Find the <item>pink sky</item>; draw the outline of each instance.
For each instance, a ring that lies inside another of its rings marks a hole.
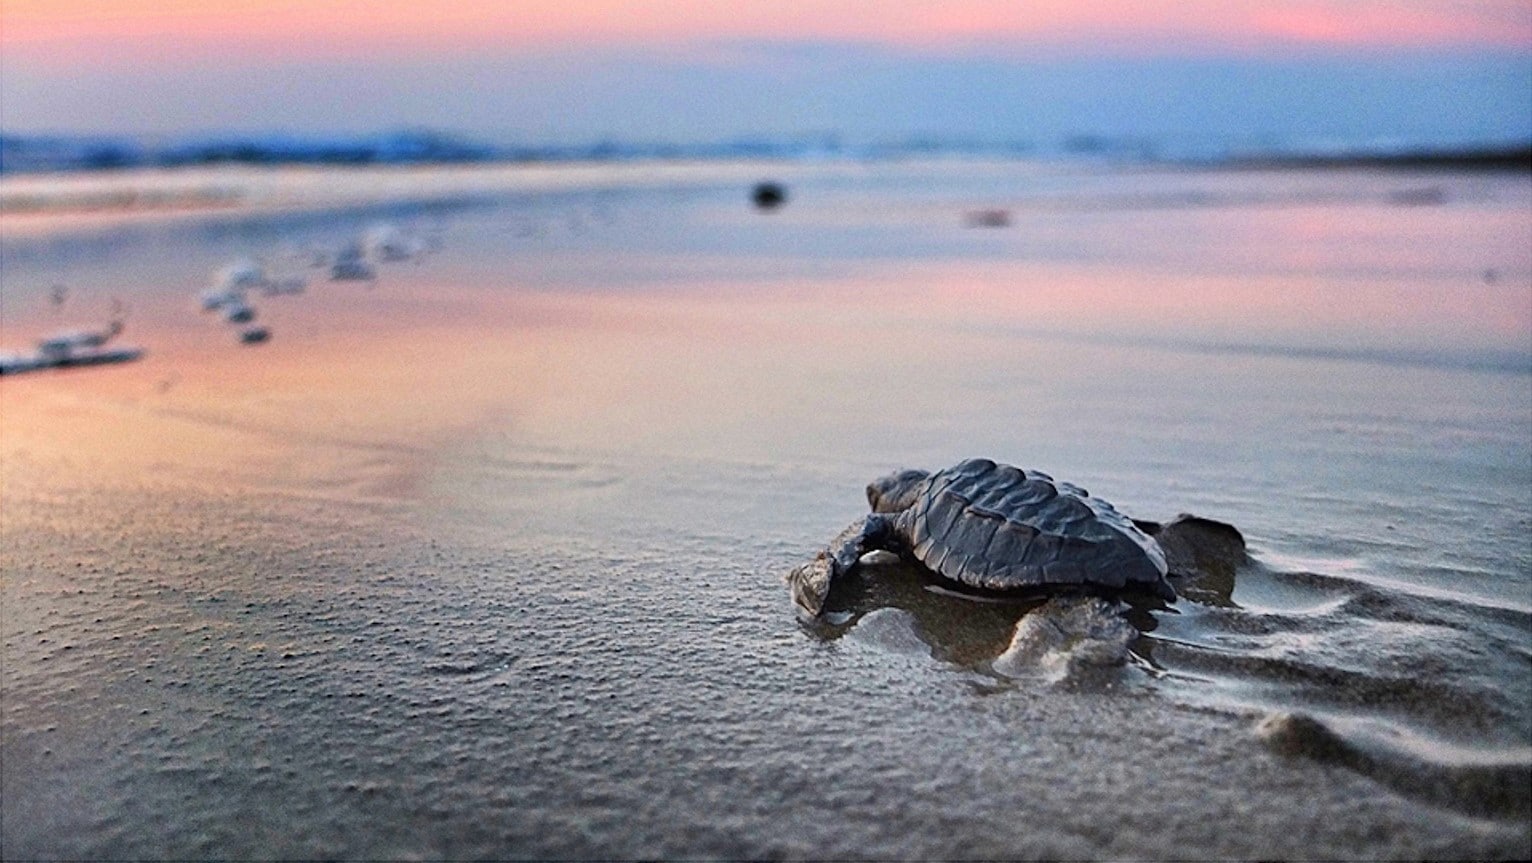
[[[1500,141],[1527,138],[1532,75],[1532,0],[440,0],[0,0],[0,120],[9,132],[52,130],[155,133],[218,129],[361,130],[416,124],[506,140],[564,141],[612,138],[691,140],[758,134],[838,134],[870,140],[919,134],[982,140],[1054,140],[1082,130],[1116,134],[1241,135],[1254,139]]]
[[[385,53],[420,54],[589,45],[673,45],[721,40],[844,40],[925,50],[1092,50],[1107,53],[1262,53],[1298,45],[1365,48],[1418,47],[1532,47],[1532,3],[1524,0],[1041,0],[549,0],[456,0],[440,3],[399,0],[0,0],[0,41],[14,60],[61,65],[124,52],[162,61],[224,53],[317,57]]]

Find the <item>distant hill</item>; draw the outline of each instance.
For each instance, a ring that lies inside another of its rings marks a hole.
[[[436,132],[413,130],[363,136],[304,137],[273,135],[197,137],[165,142],[150,142],[125,136],[0,136],[0,173],[112,169],[143,167],[172,167],[226,163],[255,164],[396,164],[475,162],[500,158],[496,149]]]
[[[887,142],[846,144],[833,135],[743,137],[711,142],[691,143],[601,141],[581,144],[487,144],[436,131],[413,129],[364,135],[299,136],[280,134],[235,134],[191,136],[166,140],[104,135],[0,135],[0,174],[182,167],[221,164],[270,165],[393,165],[498,162],[608,162],[643,159],[700,160],[741,159],[891,159],[955,157],[1028,158],[1241,167],[1442,167],[1466,169],[1532,169],[1532,143],[1425,147],[1404,145],[1312,148],[1301,144],[1252,146],[1238,141],[1196,140],[1164,141],[1073,133],[1050,145],[1024,141],[983,141],[918,137]]]

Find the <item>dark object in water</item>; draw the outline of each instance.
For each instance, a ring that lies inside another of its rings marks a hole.
[[[124,348],[90,348],[72,351],[62,354],[52,354],[40,353],[28,356],[0,355],[0,376],[38,370],[121,363],[137,360],[143,356],[144,349],[124,346]]]
[[[423,252],[425,245],[422,241],[410,236],[390,223],[378,223],[369,228],[361,240],[361,246],[372,259],[381,262],[397,262],[406,261],[416,258]]]
[[[372,267],[364,262],[354,261],[337,261],[331,268],[331,281],[372,281],[375,277],[375,272]]]
[[[1001,208],[993,208],[969,211],[965,216],[965,225],[972,228],[998,228],[1010,226],[1011,216],[1009,211]]]
[[[139,348],[106,348],[106,344],[123,331],[125,314],[120,303],[114,302],[114,316],[105,328],[90,330],[76,330],[54,333],[38,341],[36,353],[29,355],[0,355],[0,374],[13,374],[44,369],[117,363],[139,359],[145,352]]]
[[[786,199],[786,188],[779,183],[768,181],[756,183],[752,191],[752,201],[759,210],[772,210],[782,205]]]
[[[59,332],[45,337],[37,343],[38,353],[44,357],[59,358],[66,357],[81,351],[89,351],[100,348],[121,333],[124,327],[124,316],[119,306],[105,328],[92,330],[75,330]]]
[[[366,260],[364,248],[359,244],[354,243],[344,248],[338,253],[331,267],[330,277],[332,281],[373,281],[377,275],[374,269]]]
[[[224,317],[227,322],[233,324],[242,324],[251,322],[256,316],[254,308],[240,299],[224,305]]]
[[[257,326],[242,330],[239,334],[239,339],[242,344],[258,344],[263,343],[269,340],[271,335],[269,328],[262,326]]]
[[[1446,191],[1438,185],[1426,187],[1397,190],[1389,194],[1388,199],[1391,204],[1402,206],[1431,206],[1443,204],[1447,199]]]
[[[1157,528],[1158,542],[1103,500],[1070,483],[1056,481],[1046,474],[973,458],[935,474],[909,469],[876,480],[866,488],[872,513],[852,524],[812,561],[795,568],[786,576],[796,604],[812,618],[821,613],[832,582],[854,570],[861,555],[879,548],[910,557],[956,586],[991,594],[1042,593],[1068,588],[1096,592],[1147,592],[1173,602],[1177,593],[1166,578],[1171,572],[1162,543],[1170,543],[1179,559],[1191,559],[1201,568],[1232,570],[1244,557],[1244,541],[1232,526],[1185,516]],[[1196,550],[1175,547],[1182,541]]]
[[[143,356],[145,350],[134,347],[123,347],[121,348],[107,348],[77,351],[54,361],[53,366],[60,368],[121,363],[137,360]]]
[[[298,295],[304,292],[307,286],[306,280],[301,277],[270,278],[261,285],[261,292],[266,296]]]

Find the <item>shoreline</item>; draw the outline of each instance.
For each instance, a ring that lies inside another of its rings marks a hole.
[[[574,192],[628,191],[667,188],[682,189],[751,184],[767,176],[819,177],[860,172],[859,163],[782,163],[760,160],[703,162],[658,160],[626,162],[490,163],[342,167],[303,165],[265,166],[231,164],[182,168],[155,168],[0,176],[0,226],[7,230],[48,231],[79,221],[88,225],[150,220],[357,210],[489,200],[512,195],[536,196]]]
[[[1377,169],[1406,171],[1435,170],[1532,173],[1532,144],[1525,147],[1409,150],[1396,153],[1372,153],[1361,151],[1321,154],[1234,157],[1212,166],[1238,170]]]
[[[704,188],[725,184],[750,184],[766,178],[810,179],[855,176],[879,169],[995,165],[1025,165],[1046,173],[1098,168],[1094,159],[959,155],[916,158],[843,158],[641,159],[568,161],[490,161],[352,165],[276,164],[230,161],[196,166],[116,168],[0,175],[0,227],[13,231],[48,230],[72,220],[95,224],[164,219],[360,210],[375,207],[425,206],[526,195],[667,188]],[[1149,172],[1175,170],[1218,172],[1383,170],[1408,173],[1429,171],[1532,174],[1532,147],[1413,150],[1400,152],[1234,156],[1211,160],[1154,160],[1110,162],[1119,168]]]

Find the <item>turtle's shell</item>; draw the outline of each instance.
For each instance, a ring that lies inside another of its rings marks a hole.
[[[1165,578],[1167,570],[1164,556],[1157,544],[1108,503],[1069,483],[1057,482],[1049,475],[975,458],[929,476],[913,505],[898,515],[895,526],[917,560],[944,577],[976,588],[1005,591],[1071,585],[1088,585],[1116,589],[1136,586],[1174,597]]]

